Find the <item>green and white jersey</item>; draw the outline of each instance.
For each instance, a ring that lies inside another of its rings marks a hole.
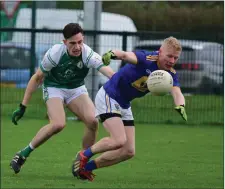
[[[83,44],[81,56],[77,57],[72,57],[68,54],[66,46],[62,43],[52,46],[46,53],[40,65],[40,69],[45,73],[44,84],[45,87],[51,87],[71,89],[79,87],[84,85],[84,80],[87,75],[90,68],[95,68],[99,70],[103,65],[101,56],[95,52],[87,45]]]

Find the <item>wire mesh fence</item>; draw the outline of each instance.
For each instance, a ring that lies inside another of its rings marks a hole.
[[[180,40],[182,45],[183,50],[179,60],[175,67],[179,77],[182,91],[186,96],[186,106],[190,124],[205,124],[216,123],[223,124],[223,118],[224,114],[223,105],[224,77],[224,61],[223,44],[216,42],[211,42],[207,41],[207,36],[203,39],[189,37],[178,33],[136,32],[114,32],[92,31],[85,31],[85,43],[91,47],[101,55],[109,50],[114,49],[125,50],[130,51],[140,49],[152,51],[158,50],[163,39],[172,35]],[[61,41],[62,37],[61,30],[31,29],[6,29],[1,29],[2,32],[13,32],[13,40],[1,43],[1,112],[3,116],[10,116],[12,112],[22,100],[25,88],[29,79],[32,74],[38,67],[46,51],[53,45]],[[132,107],[136,122],[151,123],[179,123],[183,121],[173,109],[173,101],[171,96],[157,97],[147,95],[146,97],[134,100]],[[42,92],[40,88],[33,97],[26,115],[27,117],[46,118],[46,111],[44,103],[42,99]],[[84,81],[93,100],[98,90],[108,79],[97,71],[91,70]],[[115,72],[126,63],[119,61],[112,61],[111,66]],[[35,33],[35,44],[31,44],[31,32]],[[35,52],[35,59],[31,58]]]

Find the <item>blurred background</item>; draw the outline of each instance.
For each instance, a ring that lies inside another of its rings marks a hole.
[[[1,53],[1,116],[9,116],[22,100],[27,83],[39,65],[46,51],[53,45],[63,40],[62,30],[65,25],[71,22],[78,22],[85,31],[85,43],[101,55],[111,49],[118,49],[126,51],[131,51],[137,49],[143,49],[151,51],[158,50],[163,39],[170,36],[180,39],[183,49],[181,56],[175,68],[179,77],[182,91],[185,95],[188,120],[187,124],[205,124],[224,125],[224,119],[224,2],[218,1],[181,2],[177,1],[131,1],[107,1],[103,2],[79,1],[36,1],[1,1],[1,33],[1,43],[0,47]],[[133,100],[132,107],[136,123],[184,123],[173,109],[174,105],[171,96],[155,97],[149,94],[145,98]],[[41,88],[34,94],[25,117],[41,119],[46,119],[46,111],[42,96]],[[92,69],[85,81],[91,98],[94,99],[96,92],[107,80],[104,76]],[[126,63],[112,60],[111,67],[116,71]],[[68,119],[73,119],[73,115],[67,112]]]

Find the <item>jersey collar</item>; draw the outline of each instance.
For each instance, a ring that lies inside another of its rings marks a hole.
[[[76,57],[69,55],[68,49],[67,51],[66,49],[66,53],[69,58],[75,60],[80,59],[82,57],[82,53],[80,56]]]

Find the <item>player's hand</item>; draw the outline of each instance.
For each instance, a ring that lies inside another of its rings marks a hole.
[[[17,124],[17,123],[23,116],[25,112],[26,108],[27,107],[22,104],[20,104],[18,109],[13,112],[12,117],[12,121],[16,126]]]
[[[183,105],[179,105],[181,106],[176,106],[175,109],[182,117],[186,122],[187,120],[187,115],[185,109]]]
[[[102,60],[104,65],[108,66],[110,64],[110,60],[112,59],[116,59],[116,57],[114,53],[110,50],[111,51],[109,51],[102,56]]]

